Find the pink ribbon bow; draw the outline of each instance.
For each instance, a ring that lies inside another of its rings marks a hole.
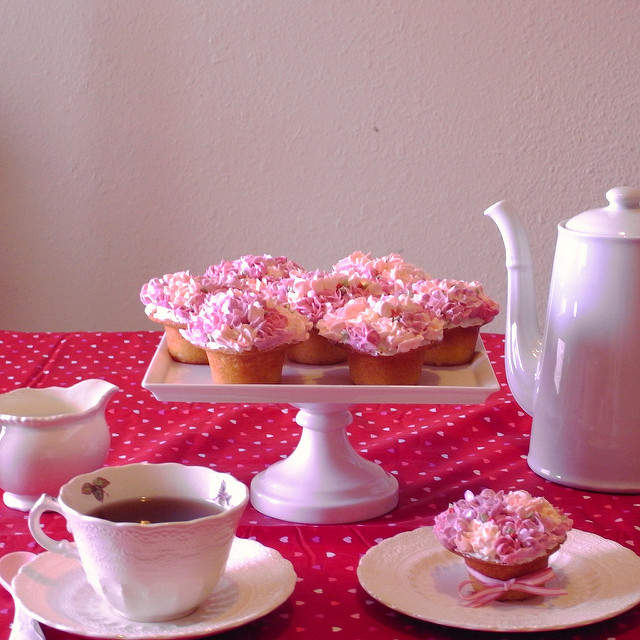
[[[514,578],[505,581],[488,577],[467,566],[468,573],[484,586],[480,589],[465,593],[463,588],[473,584],[471,580],[465,580],[458,585],[459,595],[468,602],[464,606],[479,607],[495,600],[508,591],[518,591],[536,595],[555,596],[566,595],[567,591],[563,589],[546,587],[542,586],[554,577],[555,573],[551,567],[518,578]]]

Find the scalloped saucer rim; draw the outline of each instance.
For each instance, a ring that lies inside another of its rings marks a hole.
[[[108,604],[89,586],[79,561],[51,552],[43,552],[22,568],[13,581],[14,590],[24,608],[35,618],[42,623],[59,630],[88,637],[105,638],[127,638],[127,640],[160,639],[167,640],[216,634],[244,625],[268,614],[286,601],[293,592],[297,577],[292,564],[277,551],[251,539],[235,538],[225,573],[213,593],[193,614],[181,619],[164,622],[136,622],[123,618],[111,610]]]
[[[566,589],[569,594],[553,598],[538,597],[519,602],[496,602],[475,609],[464,606],[457,593],[457,584],[467,577],[463,560],[442,547],[429,525],[387,538],[368,550],[360,560],[357,573],[361,587],[377,601],[390,608],[414,618],[450,627],[480,631],[519,632],[547,631],[573,628],[609,619],[630,610],[640,602],[640,584],[637,580],[640,558],[636,553],[614,541],[573,528],[559,551],[552,555],[550,564],[557,571],[553,583]]]

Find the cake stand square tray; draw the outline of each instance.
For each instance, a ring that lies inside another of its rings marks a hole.
[[[419,384],[414,386],[386,385],[355,385],[350,382],[347,364],[325,366],[305,365],[285,362],[281,384],[234,384],[226,385],[213,383],[209,367],[205,365],[182,364],[172,360],[167,349],[166,340],[163,336],[144,376],[142,386],[161,401],[245,403],[284,403],[297,405],[306,403],[337,404],[397,403],[412,404],[480,404],[492,393],[498,390],[499,386],[481,338],[479,338],[473,360],[468,365],[451,367],[424,367]]]

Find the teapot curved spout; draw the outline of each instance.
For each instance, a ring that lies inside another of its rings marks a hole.
[[[532,263],[529,243],[524,229],[508,201],[502,200],[487,208],[484,214],[493,220],[501,233],[506,252],[507,282],[507,297],[505,351],[507,380],[515,399],[528,414],[532,416],[537,395],[538,379],[538,367],[542,350],[542,333],[539,326],[535,300]]]

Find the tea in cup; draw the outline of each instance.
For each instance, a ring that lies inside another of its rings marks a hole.
[[[57,499],[44,494],[31,509],[28,521],[30,530],[36,542],[49,551],[78,559],[82,565],[89,583],[117,613],[128,619],[146,622],[159,622],[187,616],[209,597],[224,572],[239,521],[248,503],[249,493],[247,486],[231,476],[208,468],[171,463],[155,464],[140,463],[98,469],[93,472],[77,476],[61,487]],[[41,528],[41,516],[49,510],[64,515],[75,543],[52,539]]]

